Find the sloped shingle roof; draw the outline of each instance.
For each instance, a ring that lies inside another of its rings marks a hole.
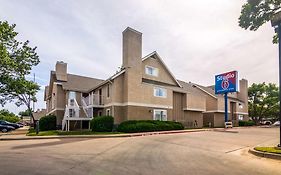
[[[90,88],[94,87],[103,82],[105,80],[93,78],[82,76],[71,74],[67,74],[67,81],[65,82],[60,82],[62,83],[63,89],[68,90],[83,92],[87,92]]]

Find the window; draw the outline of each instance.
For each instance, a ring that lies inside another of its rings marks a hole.
[[[106,111],[106,115],[109,116],[110,116],[110,109],[107,109]]]
[[[146,66],[145,69],[145,73],[148,75],[154,76],[158,76],[158,69],[150,66]]]
[[[102,116],[102,111],[99,111],[98,114],[98,116]]]
[[[69,99],[76,99],[76,92],[72,91],[69,91]]]
[[[108,83],[107,88],[107,96],[109,99],[110,95],[110,85]]]
[[[167,94],[166,89],[155,87],[154,90],[154,96],[159,97],[161,97],[166,98],[167,96]]]
[[[73,109],[69,109],[69,117],[74,117],[75,115],[75,110]]]
[[[239,104],[239,108],[243,109],[243,106],[240,102]]]
[[[240,121],[244,119],[244,116],[242,115],[238,115],[238,118]]]
[[[167,121],[167,111],[165,110],[160,110],[156,109],[155,111],[154,109],[154,114],[153,119],[156,120],[163,121]]]

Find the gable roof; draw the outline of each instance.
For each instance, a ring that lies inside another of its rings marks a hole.
[[[89,92],[90,92],[103,85],[104,85],[112,80],[113,80],[124,73],[126,70],[127,69],[121,69],[121,70],[117,72],[113,75],[107,79],[94,86],[93,86],[86,91]]]
[[[62,86],[64,90],[69,90],[81,92],[86,92],[91,88],[94,86],[96,86],[105,80],[93,78],[82,76],[71,74],[67,74],[67,81],[65,82],[61,82]]]
[[[160,62],[168,72],[177,84],[179,87],[183,87],[181,85],[172,73],[168,68],[164,62],[156,51],[154,51],[141,59],[143,60],[141,61],[144,61],[149,58],[153,56],[157,56],[157,58],[158,58]]]
[[[201,90],[198,89],[193,83],[189,83],[179,80],[177,81],[182,85],[182,89],[186,92],[194,94],[202,94]]]

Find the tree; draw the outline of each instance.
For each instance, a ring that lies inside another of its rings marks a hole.
[[[27,108],[27,110],[19,112],[19,115],[22,116],[31,116],[32,110],[28,110]]]
[[[16,26],[15,24],[9,25],[9,23],[0,21],[0,103],[3,107],[7,102],[15,102],[17,106],[26,105],[27,109],[31,112],[31,102],[36,100],[36,94],[39,89],[39,85],[34,82],[28,80],[25,76],[29,75],[33,67],[39,64],[39,57],[36,52],[36,47],[33,48],[29,46],[29,41],[22,42],[15,40],[18,33],[14,30]],[[35,122],[32,112],[31,115],[33,122]]]
[[[266,22],[270,21],[274,14],[280,10],[281,8],[281,0],[248,0],[242,7],[241,14],[239,18],[239,26],[245,29],[251,29],[249,30],[255,31]],[[278,43],[278,36],[276,33],[273,38],[273,43]]]
[[[4,120],[10,122],[15,123],[20,121],[20,118],[13,113],[8,111],[9,110],[3,109],[1,110],[0,111],[0,120]]]
[[[249,112],[250,117],[254,120],[257,125],[263,118],[277,118],[279,113],[279,101],[278,97],[279,93],[278,87],[274,84],[271,83],[267,84],[264,83],[258,84],[253,83],[250,88],[249,86],[248,92]]]

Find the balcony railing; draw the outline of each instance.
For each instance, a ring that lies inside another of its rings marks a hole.
[[[103,106],[104,104],[104,97],[105,96],[96,94],[92,94],[88,96],[83,98],[83,99],[85,102],[87,106],[92,106],[90,105],[97,106]]]

